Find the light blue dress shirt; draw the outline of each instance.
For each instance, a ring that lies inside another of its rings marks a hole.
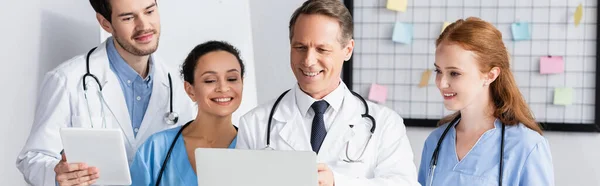
[[[479,186],[498,185],[499,171],[499,163],[502,126],[501,122],[497,119],[494,124],[495,128],[484,133],[470,151],[459,162],[456,153],[456,131],[454,127],[449,130],[440,148],[438,161],[432,183],[433,186],[457,185],[464,186]],[[505,131],[505,137],[503,175],[503,185],[518,186],[554,186],[554,176],[552,160],[550,149],[546,139],[538,133],[521,124],[513,126],[506,126]],[[424,186],[429,185],[428,175],[430,174],[430,163],[433,152],[441,135],[448,124],[445,124],[432,132],[426,140],[424,145],[418,177],[418,182]]]
[[[163,162],[171,145],[173,140],[182,126],[181,126],[165,130],[152,135],[138,150],[134,159],[134,160],[130,166],[130,171],[132,179],[132,186],[143,186],[156,185],[157,178]],[[197,176],[190,163],[184,142],[183,137],[180,135],[175,144],[162,177],[161,185],[198,185]],[[237,137],[232,140],[232,141],[228,148],[233,149],[235,146]]]
[[[152,57],[149,61],[149,72],[146,78],[144,79],[130,66],[129,66],[119,54],[116,49],[112,37],[106,42],[107,53],[110,64],[110,68],[116,75],[123,91],[131,122],[134,135],[137,135],[149,103],[152,92],[153,82],[152,77],[154,70]]]

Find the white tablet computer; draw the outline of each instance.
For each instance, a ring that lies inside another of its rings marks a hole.
[[[60,131],[64,152],[69,163],[85,163],[89,166],[97,167],[100,173],[100,177],[95,184],[100,185],[131,185],[131,180],[125,147],[123,134],[121,130],[117,129],[101,129],[79,128],[61,128]]]
[[[276,186],[318,186],[318,178],[316,156],[315,152],[297,151],[254,150],[230,149],[204,148],[197,148],[195,152],[198,185],[207,186]]]

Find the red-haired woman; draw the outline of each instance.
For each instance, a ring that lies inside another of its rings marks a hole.
[[[419,181],[423,186],[436,185],[508,185],[512,186],[525,185],[554,186],[554,177],[551,153],[547,140],[542,136],[542,131],[532,115],[517,86],[509,67],[509,55],[502,40],[502,35],[493,25],[478,18],[469,18],[459,20],[448,26],[436,41],[436,54],[435,58],[436,84],[443,98],[445,107],[457,112],[440,120],[440,126],[430,134],[424,145],[419,173]]]

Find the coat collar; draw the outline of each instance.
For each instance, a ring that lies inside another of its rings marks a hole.
[[[302,118],[301,113],[296,104],[297,91],[289,91],[282,99],[276,108],[272,118],[278,122],[273,122],[272,125],[284,125],[278,134],[283,140],[295,150],[308,150],[312,149],[310,143],[310,130],[308,134],[302,133],[305,124]],[[332,148],[337,142],[346,140],[347,136],[346,134],[350,129],[349,125],[353,125],[357,126],[362,124],[361,115],[364,111],[364,107],[361,101],[348,90],[346,88],[343,93],[343,98],[340,106],[340,110],[336,117],[320,149],[328,149],[321,152],[326,151],[335,150]],[[327,155],[331,153],[323,153]]]
[[[340,81],[338,87],[329,94],[321,99],[326,101],[334,112],[339,112],[342,102],[344,98],[345,91],[347,88],[344,83]],[[310,96],[301,90],[297,84],[293,90],[296,94],[295,98],[298,108],[304,118],[308,114],[311,109],[312,104],[317,101],[319,101]]]
[[[117,121],[130,143],[134,143],[137,141],[134,136],[130,118],[123,92],[116,75],[110,68],[106,47],[108,39],[98,46],[90,56],[89,61],[89,65],[90,73],[97,77],[102,86],[102,94],[107,106],[109,107],[109,113],[112,112],[114,114]],[[138,135],[143,136],[145,132],[154,130],[148,130],[155,121],[152,120],[162,119],[165,113],[161,113],[160,111],[168,109],[169,84],[168,75],[168,70],[158,57],[153,56],[154,64],[155,65],[153,79],[154,82],[152,90],[153,92],[139,132]],[[85,78],[86,84],[95,85],[93,78]],[[139,141],[135,144],[129,144],[134,147],[144,142]]]

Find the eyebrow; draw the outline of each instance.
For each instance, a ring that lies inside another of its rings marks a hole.
[[[217,72],[213,71],[207,71],[202,74],[200,75],[202,76],[206,74],[217,74]],[[227,71],[227,73],[232,72],[240,72],[236,69],[231,69]]]
[[[444,68],[447,69],[453,69],[460,70],[460,69],[456,67],[451,66],[449,67]],[[434,66],[437,68],[441,68],[436,64],[434,62]]]
[[[331,47],[331,45],[324,43],[320,43],[322,44],[317,44],[313,46],[320,47],[324,48]],[[294,45],[299,45],[306,46],[308,45],[302,42],[297,41],[293,41],[291,45],[293,46]]]
[[[122,13],[118,15],[118,17],[129,16],[133,15],[135,13],[131,12],[125,12],[127,13]],[[154,3],[150,5],[145,8],[145,10],[147,10],[156,6],[156,3]]]
[[[293,41],[291,45],[306,45],[304,43],[296,41]]]

